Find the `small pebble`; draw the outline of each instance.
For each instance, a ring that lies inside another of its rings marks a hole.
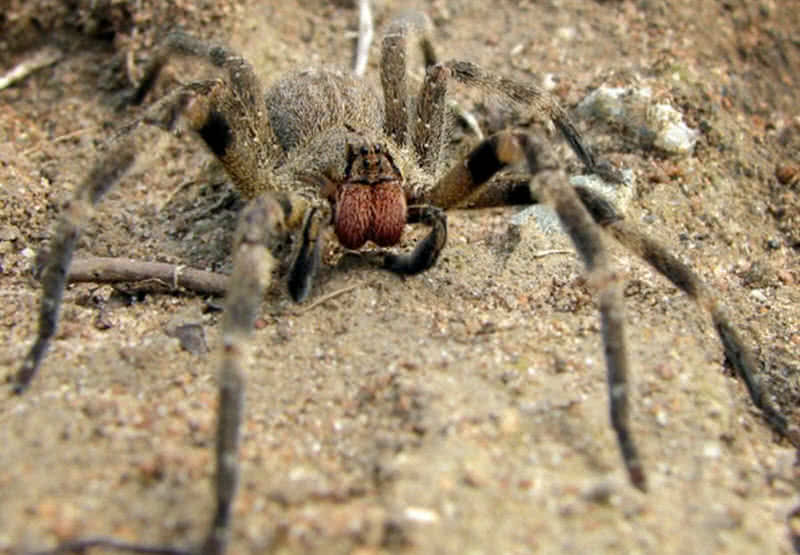
[[[759,289],[755,289],[750,292],[751,297],[755,299],[760,302],[766,303],[768,300],[766,296],[763,291],[764,290]]]
[[[429,509],[418,507],[407,507],[404,512],[405,518],[411,521],[422,523],[436,523],[439,519],[439,515],[434,511]]]

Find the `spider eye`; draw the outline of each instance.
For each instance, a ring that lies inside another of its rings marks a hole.
[[[367,155],[369,152],[368,148],[366,146],[362,146],[360,149],[360,154],[363,156],[367,156]]]
[[[379,143],[374,146],[374,151],[376,154],[380,154],[382,151],[382,145]]]

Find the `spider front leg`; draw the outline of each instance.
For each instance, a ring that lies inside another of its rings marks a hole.
[[[309,216],[306,201],[297,195],[269,193],[258,197],[249,203],[240,216],[234,241],[233,270],[229,278],[221,329],[221,359],[218,377],[219,405],[216,430],[216,469],[214,479],[215,511],[205,538],[198,551],[126,542],[102,537],[81,539],[67,542],[39,555],[83,551],[94,546],[129,552],[171,555],[219,555],[225,552],[229,537],[231,524],[231,509],[238,485],[239,467],[238,455],[245,386],[243,362],[246,358],[254,326],[262,299],[271,282],[271,277],[277,262],[273,254],[285,244],[287,235],[302,222],[314,221],[313,213]],[[293,264],[307,265],[307,259]]]
[[[124,140],[117,144],[105,159],[103,164],[97,164],[79,187],[72,200],[64,206],[52,240],[40,258],[42,263],[41,278],[43,291],[39,314],[39,325],[35,341],[25,358],[16,376],[13,388],[15,393],[21,394],[28,386],[38,370],[56,331],[69,268],[79,235],[91,216],[94,207],[108,190],[131,168],[135,160],[134,150],[128,142]]]
[[[384,257],[383,264],[384,268],[399,274],[409,275],[419,273],[428,269],[434,265],[447,240],[447,226],[445,210],[468,202],[471,198],[482,195],[488,182],[497,172],[520,159],[520,150],[514,135],[505,132],[491,137],[481,142],[462,162],[458,162],[436,183],[432,189],[418,198],[412,198],[407,218],[409,223],[421,222],[432,227],[427,236],[421,240],[411,253],[397,255],[391,254]],[[516,200],[521,200],[527,203],[533,202],[529,187],[525,183],[523,194],[514,193]]]
[[[221,328],[222,335],[221,360],[219,375],[219,407],[216,438],[216,474],[214,483],[216,494],[216,511],[201,551],[202,555],[216,555],[224,552],[229,536],[231,507],[237,488],[239,469],[238,452],[245,386],[242,367],[262,299],[270,283],[275,261],[272,253],[285,239],[285,235],[302,209],[303,201],[286,195],[265,194],[252,201],[241,214],[234,242],[233,270],[229,279]]]

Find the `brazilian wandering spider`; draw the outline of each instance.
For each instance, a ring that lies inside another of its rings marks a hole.
[[[429,68],[421,89],[414,98],[407,95],[405,54],[418,27],[416,18],[395,21],[384,38],[382,68],[383,98],[375,96],[361,81],[329,70],[300,72],[280,80],[267,91],[264,105],[262,88],[247,62],[229,51],[180,34],[171,35],[132,100],[142,103],[171,53],[199,57],[225,72],[225,78],[186,84],[149,108],[141,120],[170,129],[182,118],[204,139],[249,203],[242,213],[234,245],[234,267],[225,304],[217,439],[216,514],[200,551],[207,554],[223,552],[230,527],[230,509],[238,477],[237,452],[243,390],[241,359],[279,251],[289,235],[297,237],[288,280],[291,297],[301,302],[311,291],[327,227],[332,226],[339,241],[347,248],[358,248],[368,241],[384,247],[396,244],[406,222],[422,222],[432,229],[410,254],[385,256],[380,263],[388,270],[402,274],[418,274],[434,265],[447,240],[446,209],[466,205],[478,207],[535,201],[527,187],[492,187],[492,177],[504,167],[524,161],[534,173],[537,153],[526,133],[502,132],[483,141],[462,160],[441,161],[442,142],[446,136],[446,91],[451,81],[486,88],[551,119],[588,170],[613,179],[616,172],[597,162],[561,107],[549,95],[532,86],[500,78],[466,61],[437,62],[430,40],[423,34],[421,42]],[[645,490],[645,476],[627,426],[626,382],[627,366],[623,329],[621,283],[614,277],[600,232],[602,227],[710,311],[728,358],[744,378],[753,400],[776,430],[788,434],[787,421],[767,403],[755,378],[755,361],[708,290],[687,267],[620,217],[614,208],[586,188],[553,187],[536,195],[551,202],[585,261],[598,289],[609,376],[611,419],[631,481],[637,487]],[[36,373],[55,330],[66,274],[78,234],[94,206],[134,163],[135,155],[124,138],[86,179],[65,211],[45,260],[44,297],[37,340],[18,374],[17,391],[22,392]]]

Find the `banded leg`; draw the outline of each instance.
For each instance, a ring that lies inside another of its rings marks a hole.
[[[601,316],[608,372],[610,417],[631,482],[640,489],[646,490],[646,480],[628,424],[627,384],[628,364],[624,332],[624,315],[621,284],[613,275],[601,229],[595,222],[584,204],[588,204],[602,221],[613,221],[619,217],[610,205],[592,197],[590,191],[577,191],[568,186],[551,187],[542,194],[544,200],[552,204],[585,263],[599,290]],[[527,135],[521,133],[501,132],[483,141],[461,162],[456,163],[421,201],[445,208],[458,205],[469,199],[481,194],[492,177],[506,166],[524,160],[533,174],[538,168],[538,148]]]
[[[187,84],[149,108],[144,115],[122,129],[110,152],[97,162],[90,173],[79,186],[71,200],[64,206],[50,243],[40,256],[41,264],[42,298],[36,339],[18,371],[13,389],[17,393],[22,393],[36,374],[56,331],[67,275],[79,235],[90,218],[95,206],[110,189],[134,166],[136,149],[130,137],[137,126],[143,122],[171,131],[183,112],[187,115],[191,126],[199,132],[213,150],[221,144],[221,158],[232,175],[240,167],[247,168],[248,149],[236,142],[227,129],[225,120],[217,117],[213,109],[219,90],[228,91],[223,82],[211,80]],[[223,95],[222,100],[230,99],[230,95]],[[241,170],[238,175],[245,178]]]
[[[15,393],[22,394],[36,374],[56,332],[68,272],[79,235],[90,218],[95,206],[109,189],[126,174],[133,165],[135,160],[134,150],[127,140],[121,140],[103,160],[96,165],[77,190],[72,200],[64,206],[52,240],[40,258],[43,266],[41,272],[42,290],[37,335],[34,343],[25,358],[16,376],[13,388]]]
[[[755,357],[732,325],[724,306],[714,298],[712,292],[694,271],[659,243],[625,220],[618,219],[604,224],[608,232],[623,245],[639,256],[702,307],[710,313],[714,327],[723,346],[725,356],[747,388],[749,396],[756,407],[761,410],[763,417],[775,432],[788,439],[796,447],[800,448],[800,430],[796,425],[792,425],[774,404],[764,390],[758,377],[759,373]]]
[[[521,133],[501,132],[482,141],[461,161],[456,162],[447,173],[441,176],[431,189],[424,194],[421,199],[414,199],[414,202],[427,203],[446,209],[467,205],[473,205],[472,201],[483,195],[494,175],[506,167],[521,160],[518,142]],[[516,195],[525,196],[525,184],[519,184]],[[493,198],[506,194],[500,190],[494,191]],[[528,197],[532,199],[528,187]]]
[[[441,64],[450,71],[453,79],[466,85],[481,88],[502,95],[512,101],[531,108],[537,115],[546,117],[554,123],[588,171],[599,175],[608,181],[621,182],[622,176],[608,164],[597,161],[565,111],[551,94],[533,85],[519,82],[489,72],[470,62],[452,60]]]
[[[222,333],[221,360],[218,378],[219,404],[216,432],[216,469],[214,479],[215,511],[205,538],[199,550],[193,550],[120,541],[113,538],[98,537],[69,541],[39,555],[82,551],[94,547],[101,547],[128,552],[170,555],[220,555],[226,551],[231,525],[231,508],[237,490],[239,471],[238,455],[245,386],[242,363],[246,358],[252,332],[265,291],[269,287],[276,262],[273,253],[283,245],[287,234],[302,221],[307,221],[304,199],[295,195],[266,194],[250,202],[240,216],[234,242],[233,270],[229,279],[221,328]]]
[[[200,58],[219,68],[226,70],[226,78],[213,81],[215,85],[203,94],[197,94],[187,106],[184,113],[191,128],[201,136],[213,154],[219,158],[242,195],[247,198],[253,198],[263,191],[270,189],[270,172],[271,160],[280,155],[275,138],[266,115],[266,105],[261,84],[249,62],[219,45],[210,45],[184,33],[177,32],[170,34],[161,50],[147,69],[141,83],[132,97],[132,102],[137,104],[142,102],[172,55],[191,56]]]
[[[587,209],[582,198],[571,186],[549,186],[543,193],[544,200],[552,205],[564,227],[582,258],[592,281],[598,290],[608,381],[610,418],[631,483],[642,491],[646,491],[646,478],[629,427],[628,402],[628,359],[624,329],[624,306],[621,281],[614,275],[601,229]],[[515,137],[532,169],[536,164],[536,150],[528,136],[522,135]]]
[[[219,375],[219,402],[216,443],[216,474],[215,478],[216,510],[208,533],[201,551],[202,555],[217,555],[224,552],[229,536],[231,517],[231,506],[237,489],[239,469],[238,452],[245,386],[242,366],[261,302],[270,282],[275,262],[272,253],[283,240],[296,210],[289,198],[263,194],[251,202],[241,214],[234,244],[233,270],[229,280],[221,329],[222,334],[221,365]]]
[[[426,14],[416,13],[408,16],[399,18],[390,23],[383,38],[381,64],[381,80],[384,96],[385,111],[384,132],[400,146],[406,143],[409,127],[409,103],[407,62],[409,43],[417,41],[422,49],[426,67],[436,64],[436,57],[430,37],[431,23]]]
[[[525,135],[519,133],[501,132],[480,142],[463,160],[456,163],[421,198],[411,198],[410,203],[419,207],[409,211],[409,223],[422,220],[432,226],[431,232],[412,253],[398,256],[392,255],[385,258],[384,267],[397,273],[407,274],[418,273],[427,269],[434,264],[446,242],[446,217],[443,210],[458,206],[493,206],[511,204],[530,204],[539,201],[532,195],[527,181],[520,181],[508,186],[491,187],[491,178],[503,168],[522,160],[520,142],[525,141],[528,166],[532,174],[538,171],[538,147]],[[435,206],[442,210],[433,210]]]
[[[416,274],[428,269],[434,264],[446,243],[447,229],[445,210],[457,205],[474,194],[478,194],[495,173],[507,165],[520,159],[519,147],[512,133],[501,133],[482,141],[466,158],[463,162],[458,162],[422,198],[412,199],[408,217],[409,224],[419,221],[431,226],[431,231],[417,246],[411,253],[399,255],[387,255],[383,262],[383,267],[398,274]]]

